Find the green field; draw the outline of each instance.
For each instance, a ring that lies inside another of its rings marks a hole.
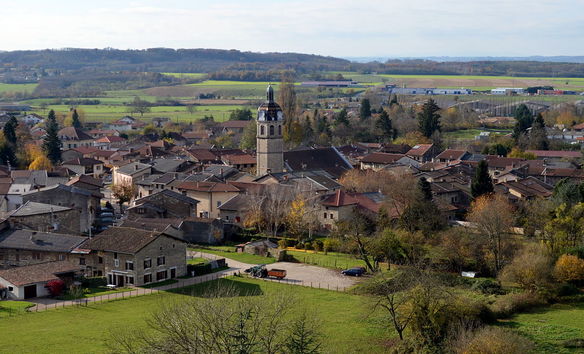
[[[584,348],[577,349],[565,348],[561,345],[565,340],[581,338],[584,339],[584,303],[578,303],[576,304],[557,304],[546,308],[515,316],[510,320],[502,322],[505,326],[513,328],[529,338],[537,344],[537,353],[580,353],[584,352]]]
[[[199,252],[203,252],[213,254],[218,256],[232,259],[243,263],[254,264],[270,264],[276,262],[275,258],[269,257],[264,257],[250,254],[246,253],[239,253],[235,252],[235,247],[231,246],[211,246],[213,247],[197,248],[189,248],[189,250]]]
[[[353,267],[365,266],[364,261],[343,253],[332,252],[328,252],[328,254],[324,254],[324,252],[316,253],[311,253],[300,250],[296,251],[291,250],[287,250],[287,254],[294,257],[298,262],[310,264],[333,269],[345,269]]]
[[[204,73],[161,73],[164,75],[181,78],[193,79],[197,79],[205,77],[208,74]]]
[[[38,84],[34,83],[28,84],[12,84],[0,83],[0,94],[4,93],[21,92],[26,92],[30,93],[34,91],[34,90]]]
[[[0,319],[5,317],[9,317],[25,313],[26,309],[35,305],[34,303],[23,301],[12,301],[0,301]]]
[[[169,292],[98,304],[91,304],[87,307],[74,307],[20,315],[7,319],[0,320],[0,340],[4,348],[16,353],[52,353],[56,352],[77,353],[105,353],[108,349],[106,344],[109,331],[127,328],[145,329],[145,319],[164,302],[178,300],[182,297],[190,296],[191,292],[189,288],[185,295]],[[300,303],[292,310],[297,313],[305,309],[315,309],[310,313],[315,313],[322,322],[323,344],[326,353],[384,353],[381,339],[384,332],[377,325],[381,316],[370,317],[367,310],[365,297],[337,292],[242,278],[232,278],[232,280],[219,280],[223,282],[230,282],[242,289],[255,290],[263,295],[251,297],[249,301],[261,301],[262,297],[284,292],[297,296]],[[205,284],[195,286],[191,289],[199,288]]]

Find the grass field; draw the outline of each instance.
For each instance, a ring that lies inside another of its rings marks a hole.
[[[0,301],[0,319],[25,313],[26,309],[35,305],[34,303],[23,301],[13,301],[7,300],[9,301]]]
[[[264,257],[250,254],[246,253],[239,253],[235,252],[235,247],[231,246],[214,246],[207,248],[188,248],[192,251],[208,253],[213,254],[218,256],[232,259],[241,262],[251,264],[270,264],[276,262],[275,258],[268,257]]]
[[[33,92],[36,87],[38,84],[34,83],[28,84],[12,84],[0,83],[0,94],[4,93],[17,92],[29,92],[29,93]]]
[[[580,353],[584,352],[582,348],[578,349],[564,348],[561,344],[566,340],[580,338],[584,339],[584,303],[579,303],[575,304],[557,304],[546,308],[515,316],[510,320],[501,322],[503,325],[515,329],[536,343],[538,353]]]
[[[181,78],[198,79],[199,79],[206,76],[208,74],[204,73],[161,73],[164,75]]]
[[[0,340],[4,348],[16,353],[52,353],[56,352],[79,353],[103,353],[108,351],[107,343],[109,331],[127,328],[141,329],[146,327],[145,320],[161,303],[180,299],[191,295],[192,290],[200,289],[204,284],[181,290],[182,294],[170,292],[110,302],[102,304],[91,304],[87,307],[74,307],[15,316],[8,320],[0,320]],[[369,317],[364,297],[337,292],[242,278],[219,281],[231,283],[242,289],[253,290],[260,294],[249,301],[261,301],[262,297],[284,292],[297,296],[300,303],[292,310],[297,313],[305,309],[314,309],[313,313],[322,321],[323,347],[325,353],[381,353],[385,351],[380,342],[384,332],[376,326],[381,317]]]
[[[324,254],[323,252],[317,253],[306,252],[302,250],[296,250],[288,249],[287,254],[294,257],[299,262],[335,269],[344,269],[361,266],[365,266],[365,263],[361,260],[355,258],[348,254],[333,252],[328,252],[328,254]]]
[[[88,288],[88,292],[83,294],[82,298],[83,298],[106,295],[115,293],[131,291],[135,289],[126,288],[108,289],[107,287],[103,286],[104,287]],[[59,299],[66,300],[72,300],[76,299],[72,296],[67,294],[66,295],[60,296]]]

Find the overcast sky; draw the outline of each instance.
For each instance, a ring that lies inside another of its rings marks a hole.
[[[584,0],[313,0],[201,0],[129,1],[97,0],[93,1],[39,0],[0,0],[2,15],[0,38],[0,50],[36,49],[72,47],[93,48],[113,47],[122,49],[158,47],[234,49],[267,52],[297,52],[349,57],[368,56],[479,56],[584,55]]]

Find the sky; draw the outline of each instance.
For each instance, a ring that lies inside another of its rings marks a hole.
[[[103,0],[84,1],[52,0],[0,0],[3,15],[0,36],[0,50],[18,50],[73,47],[78,48],[98,48],[139,49],[156,47],[233,49],[261,52],[296,52],[345,57],[377,56],[382,57],[470,56],[584,55],[584,0],[312,0],[190,0],[141,1]]]

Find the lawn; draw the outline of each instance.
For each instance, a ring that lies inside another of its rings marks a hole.
[[[104,286],[103,287],[89,288],[87,288],[88,292],[84,293],[82,297],[83,298],[105,295],[122,292],[126,292],[134,290],[135,289],[126,288],[122,288],[110,289]],[[66,300],[74,300],[75,298],[69,294],[65,294],[65,295],[59,297],[59,299]]]
[[[23,301],[12,301],[8,300],[6,301],[0,301],[0,319],[6,317],[13,316],[24,313],[26,309],[35,305],[34,303]]]
[[[26,84],[14,84],[0,83],[0,94],[4,93],[15,92],[29,92],[29,93],[33,92],[36,87],[38,84],[34,83]]]
[[[152,288],[169,285],[173,284],[178,283],[178,280],[174,279],[168,279],[163,281],[162,281],[145,285],[141,286],[141,288]]]
[[[208,285],[202,284],[181,291],[183,294],[168,292],[99,304],[91,304],[87,307],[74,307],[16,316],[7,321],[0,321],[0,340],[5,348],[10,348],[11,352],[53,353],[57,351],[71,353],[105,353],[108,349],[106,342],[109,332],[124,328],[145,328],[145,318],[163,302],[180,299],[186,296],[191,296],[191,292],[200,292],[200,288]],[[322,322],[323,340],[323,347],[325,353],[382,353],[385,349],[380,345],[383,332],[376,325],[380,318],[369,318],[364,297],[331,291],[281,284],[273,282],[242,278],[231,278],[220,282],[230,282],[242,289],[253,290],[260,294],[249,301],[261,301],[262,297],[284,292],[297,296],[300,302],[293,310],[294,312],[312,308]]]
[[[194,264],[207,263],[208,261],[208,259],[200,257],[196,257],[187,260],[187,264]]]
[[[324,252],[314,253],[310,251],[288,249],[286,254],[293,256],[298,262],[316,265],[323,267],[335,269],[345,269],[353,267],[365,266],[364,262],[350,255],[342,253],[332,252],[328,252],[328,254],[324,254]]]
[[[188,248],[192,251],[208,253],[227,258],[244,263],[253,264],[270,264],[276,262],[276,259],[269,257],[264,257],[256,255],[245,253],[239,253],[235,252],[235,247],[229,246],[212,246],[214,247],[198,248]]]
[[[556,304],[549,307],[518,315],[507,321],[502,321],[502,325],[504,325],[515,329],[536,343],[538,353],[579,353],[583,352],[583,348],[577,349],[563,348],[562,343],[566,340],[580,338],[584,339],[584,303],[577,303],[575,304]]]

